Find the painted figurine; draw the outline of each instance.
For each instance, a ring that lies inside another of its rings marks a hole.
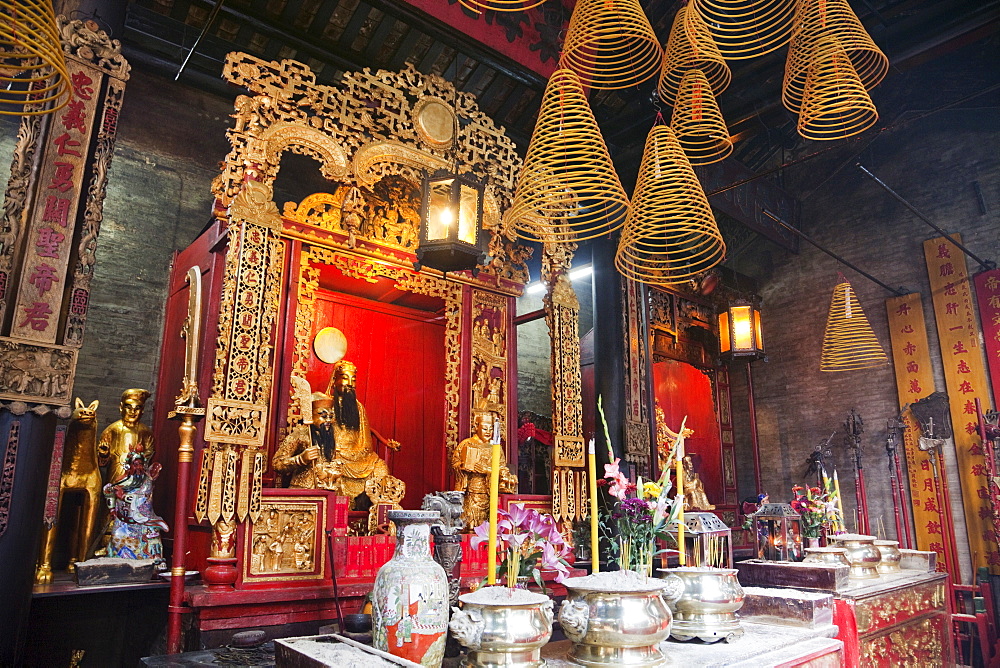
[[[465,492],[463,504],[463,522],[468,529],[473,529],[486,520],[489,503],[489,484],[492,448],[491,440],[493,436],[496,419],[494,413],[486,411],[478,411],[474,417],[474,434],[459,443],[452,453],[450,465],[454,476],[454,490]],[[517,478],[507,467],[505,455],[500,451],[500,493],[517,493]]]
[[[107,547],[107,556],[128,559],[153,559],[165,565],[160,532],[169,530],[168,525],[153,511],[152,500],[154,482],[160,471],[160,464],[154,463],[147,468],[144,453],[132,451],[126,454],[124,462],[124,472],[115,480],[104,486],[103,492],[111,512],[111,534]]]
[[[73,570],[75,562],[85,560],[97,534],[100,510],[102,482],[97,455],[97,399],[87,406],[77,397],[76,404],[66,437],[54,524],[46,530],[35,576],[35,584],[48,584],[52,582],[52,558],[60,530],[58,522],[64,498],[66,493],[83,493],[83,502],[76,526],[64,527],[64,534],[69,528],[73,537],[69,570]]]
[[[145,404],[150,395],[149,390],[134,388],[122,392],[120,405],[121,419],[111,424],[102,432],[97,446],[98,462],[104,473],[103,480],[107,483],[117,480],[124,473],[126,456],[131,452],[142,453],[147,469],[152,462],[154,453],[154,437],[150,428],[140,422],[144,412]]]
[[[343,360],[335,364],[327,394],[314,393],[312,405],[312,425],[302,424],[292,429],[275,454],[272,462],[276,471],[291,476],[290,487],[327,489],[349,497],[354,500],[366,491],[366,484],[371,480],[380,481],[389,475],[387,463],[375,453],[373,437],[364,406],[357,399],[355,389],[356,368],[353,363]],[[390,439],[385,442],[392,450],[398,450],[399,443]]]

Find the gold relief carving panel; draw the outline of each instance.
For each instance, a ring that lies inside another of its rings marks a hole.
[[[299,500],[263,500],[259,519],[249,525],[245,542],[244,567],[248,579],[257,582],[322,579],[325,560],[325,541],[322,535],[322,515],[325,511],[327,499],[306,497]]]
[[[865,667],[890,666],[901,668],[918,668],[951,665],[951,650],[946,644],[948,636],[945,626],[948,622],[946,614],[939,614],[932,617],[909,623],[887,634],[860,640],[860,666]]]
[[[479,290],[472,290],[472,390],[471,405],[473,409],[485,408],[498,414],[505,423],[508,418],[507,407],[507,384],[509,379],[507,353],[508,299],[503,296]]]
[[[932,610],[944,610],[946,598],[944,583],[927,583],[862,600],[857,603],[856,610],[858,633],[863,634],[877,630]]]
[[[33,402],[61,406],[70,406],[76,366],[77,350],[71,347],[42,344],[31,344],[0,337],[0,398],[10,401]]]
[[[209,398],[206,410],[206,421],[204,439],[209,442],[215,442],[256,447],[262,447],[264,442],[267,405],[221,399]]]

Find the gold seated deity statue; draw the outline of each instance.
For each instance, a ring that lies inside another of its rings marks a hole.
[[[365,492],[373,505],[381,502],[398,503],[401,488],[405,494],[405,483],[391,476],[386,463],[375,451],[373,435],[364,406],[357,400],[355,392],[356,366],[350,362],[343,360],[334,365],[334,373],[328,389],[331,393],[313,393],[311,399],[311,418],[294,427],[281,443],[272,460],[275,470],[290,477],[290,487],[325,489],[350,498],[353,508],[357,498]],[[398,451],[399,443],[393,440],[386,440],[387,447]],[[390,498],[383,499],[376,491],[391,490]],[[378,498],[371,498],[371,492],[375,492]]]

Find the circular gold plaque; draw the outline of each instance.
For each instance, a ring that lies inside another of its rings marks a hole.
[[[347,348],[347,341],[343,332],[336,328],[332,327],[325,327],[317,333],[313,343],[313,347],[316,355],[321,361],[331,364],[339,361],[345,356]]]
[[[455,135],[455,115],[450,105],[438,98],[422,98],[414,108],[415,125],[421,140],[434,148],[449,148],[453,143]]]

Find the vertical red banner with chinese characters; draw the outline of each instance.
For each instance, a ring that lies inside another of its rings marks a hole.
[[[980,331],[973,303],[973,296],[964,254],[946,237],[924,241],[924,251],[931,288],[945,380],[949,401],[969,543],[975,569],[988,564],[993,572],[1000,572],[1000,555],[997,551],[997,539],[992,528],[986,465],[979,436],[975,399],[979,397],[985,411],[991,404],[980,342]]]
[[[983,333],[984,344],[993,397],[1000,397],[1000,269],[995,269],[978,274],[974,278],[974,283]]]
[[[933,393],[935,388],[925,322],[920,293],[886,299],[886,303],[894,368],[898,395],[901,409]],[[942,511],[931,456],[918,448],[919,426],[908,408],[904,413],[904,445],[918,549],[938,552],[941,566],[947,564],[942,537]]]
[[[23,265],[24,280],[19,284],[10,337],[44,343],[55,343],[60,332],[60,318],[69,264],[71,258],[78,210],[80,204],[92,132],[94,127],[93,118],[98,105],[102,73],[77,61],[69,59],[72,88],[72,99],[51,121],[38,174],[38,192],[27,229],[27,243]]]

